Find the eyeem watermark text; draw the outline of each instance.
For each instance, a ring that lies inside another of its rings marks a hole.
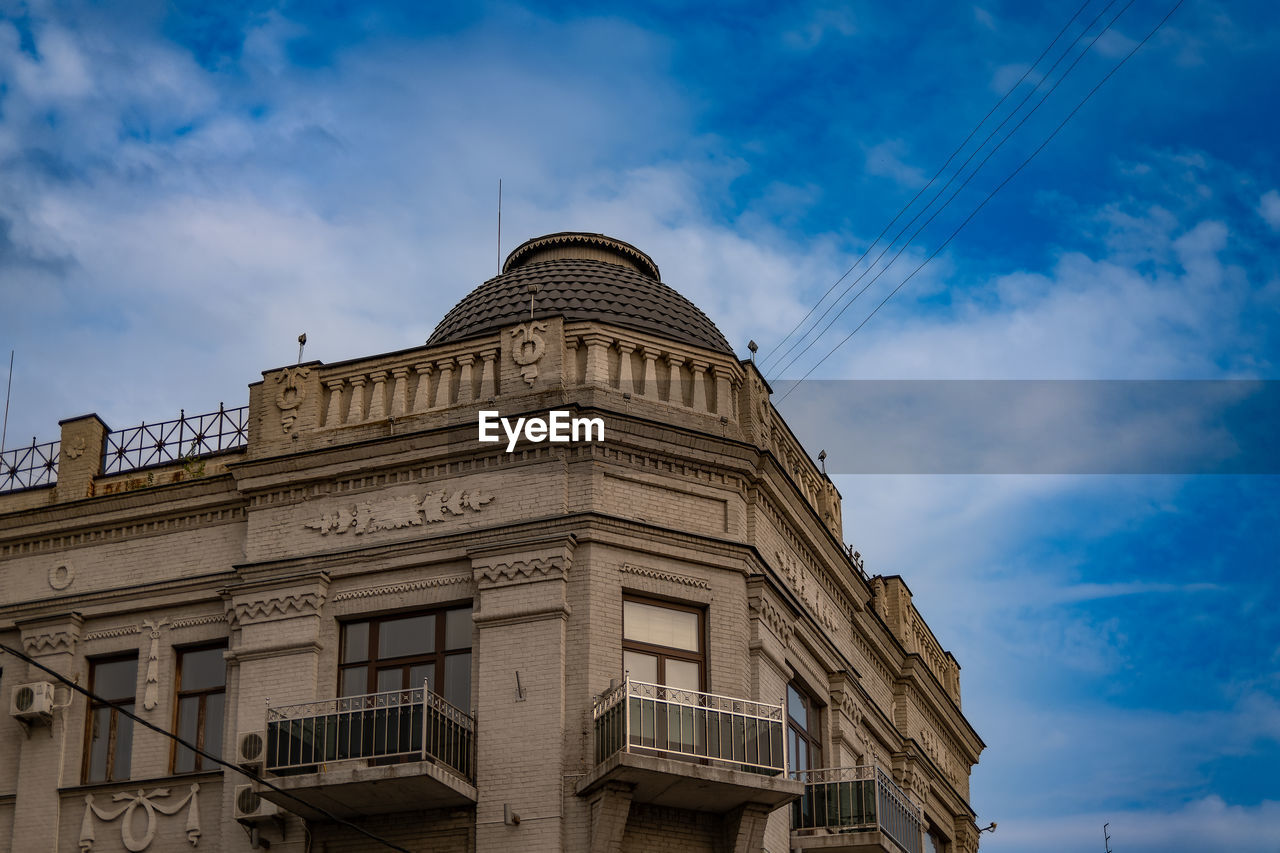
[[[481,410],[478,414],[478,440],[483,443],[497,443],[503,439],[498,432],[499,425],[507,438],[507,452],[513,451],[521,435],[530,442],[535,443],[546,441],[561,443],[604,440],[604,420],[599,417],[592,418],[572,417],[568,410],[550,410],[547,418],[535,417],[519,417],[512,423],[511,419],[501,417],[499,412],[491,410]]]

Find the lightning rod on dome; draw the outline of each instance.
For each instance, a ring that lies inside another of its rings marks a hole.
[[[502,184],[501,177],[498,182],[497,226],[497,271],[500,275],[502,271],[501,229]]]

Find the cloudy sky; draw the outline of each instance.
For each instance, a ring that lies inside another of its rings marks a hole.
[[[95,410],[114,428],[245,403],[249,381],[296,358],[296,335],[308,333],[307,357],[331,361],[421,344],[448,307],[497,268],[496,182],[504,180],[503,248],[540,233],[573,229],[610,232],[650,252],[671,284],[702,306],[742,354],[753,337],[780,393],[791,379],[1280,379],[1280,164],[1276,152],[1280,19],[1270,2],[1187,0],[1037,155],[850,340],[836,348],[1166,16],[1174,0],[1006,2],[579,5],[314,3],[0,2],[0,350],[17,350],[6,446],[58,437],[57,420]],[[973,776],[973,802],[982,823],[999,821],[984,850],[1100,851],[1105,820],[1119,851],[1280,851],[1280,560],[1280,478],[1272,476],[1017,474],[841,476],[847,534],[875,572],[904,574],[937,634],[963,664],[965,710],[989,746]],[[867,258],[818,309],[827,334],[784,355],[784,336],[870,246]],[[991,140],[897,243],[887,244],[993,130]],[[928,183],[979,121],[1022,80],[939,179]],[[1155,419],[1144,427],[1151,442],[1183,435]],[[920,201],[873,245],[895,214],[923,189]],[[1023,74],[1065,26],[1064,36],[1024,80]],[[834,460],[860,449],[827,447]]]

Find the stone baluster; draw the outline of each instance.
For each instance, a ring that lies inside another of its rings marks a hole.
[[[729,368],[721,365],[715,365],[712,369],[715,378],[716,394],[716,413],[731,420],[736,420],[733,410],[731,393],[733,373]]]
[[[692,372],[692,387],[691,407],[696,411],[703,412],[708,411],[708,405],[706,391],[705,374],[710,363],[698,360],[691,360],[690,364]]]
[[[436,363],[440,373],[440,379],[438,383],[432,408],[444,408],[451,404],[451,389],[454,364],[452,359],[445,359]]]
[[[668,402],[674,405],[684,406],[684,396],[681,369],[684,362],[683,358],[670,352],[666,358],[669,368],[669,379]]]
[[[473,389],[473,365],[475,361],[475,356],[471,354],[463,354],[458,357],[457,361],[460,366],[459,375],[459,386],[457,403],[462,404],[468,403],[474,398]]]
[[[583,340],[587,347],[587,358],[585,382],[593,384],[608,384],[609,379],[608,358],[608,348],[613,341],[610,337],[601,333],[590,333],[583,336]]]
[[[482,361],[480,384],[480,399],[488,399],[498,396],[498,390],[495,369],[498,349],[490,348],[480,352],[480,357]]]
[[[327,411],[324,425],[331,427],[338,426],[342,421],[343,388],[346,381],[342,379],[327,380],[326,385],[330,392]]]
[[[365,410],[363,390],[367,380],[365,376],[356,376],[349,380],[352,387],[351,400],[346,419],[347,424],[359,423],[365,420]]]
[[[383,420],[386,416],[386,403],[385,399],[387,371],[377,371],[371,374],[373,385],[367,418],[371,420]]]
[[[430,377],[435,365],[430,362],[415,364],[414,368],[419,377],[412,410],[416,413],[426,411],[431,407],[430,384]]]
[[[654,400],[658,399],[656,362],[661,351],[649,346],[642,348],[643,363],[642,374],[643,387],[641,392],[644,397]]]
[[[407,379],[409,368],[405,367],[392,368],[391,373],[393,377],[392,396],[390,410],[390,415],[397,418],[401,417],[406,413],[408,405],[407,395],[408,389]]]
[[[632,392],[634,388],[634,382],[632,368],[631,353],[635,351],[637,345],[624,341],[618,341],[616,345],[620,353],[619,388],[624,392]]]

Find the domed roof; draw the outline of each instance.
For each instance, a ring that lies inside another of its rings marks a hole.
[[[730,354],[733,350],[716,326],[693,303],[659,280],[659,270],[650,257],[628,243],[600,234],[564,232],[528,240],[510,253],[500,275],[481,284],[444,316],[426,343],[431,346],[476,337],[529,318],[530,285],[537,287],[534,297],[534,318],[561,316],[567,321],[595,320]]]

